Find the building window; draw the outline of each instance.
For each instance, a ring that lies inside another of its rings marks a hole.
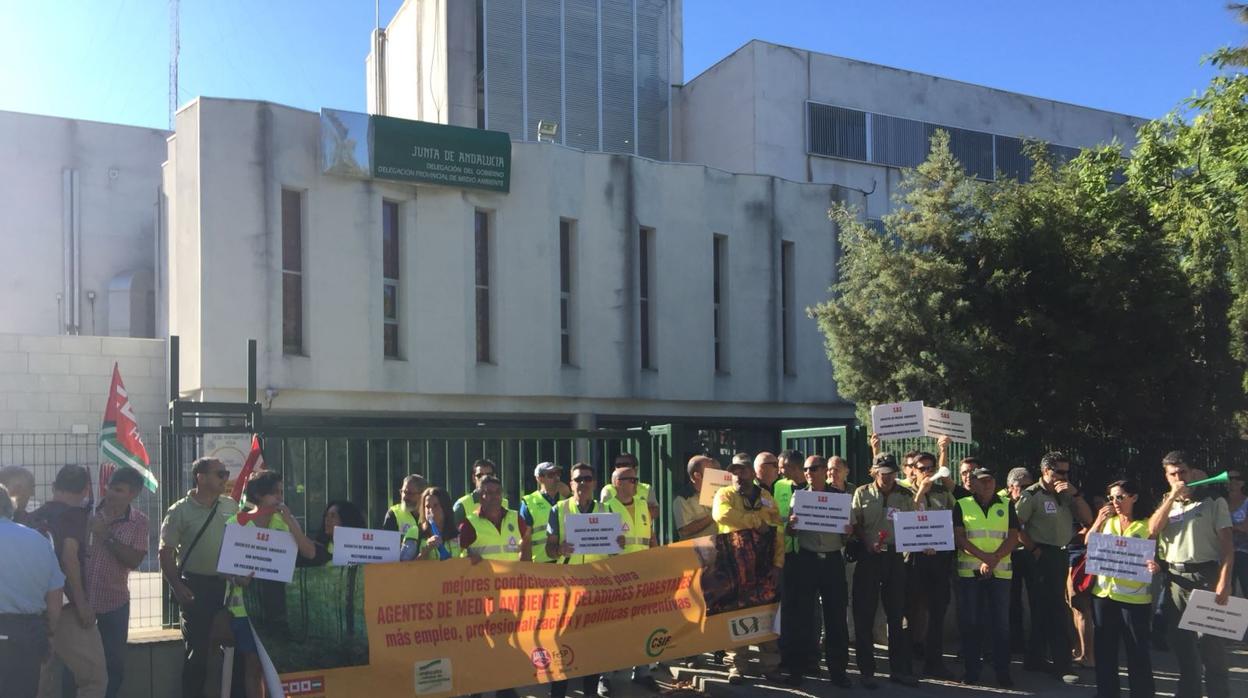
[[[388,358],[400,358],[398,305],[399,301],[400,256],[400,243],[399,204],[391,201],[383,201],[382,233],[383,283],[383,346],[384,356]]]
[[[653,348],[654,324],[654,312],[653,303],[654,281],[652,270],[654,251],[654,230],[642,227],[639,231],[639,255],[638,259],[639,277],[639,302],[640,360],[642,369],[654,369],[655,365]]]
[[[794,260],[794,243],[783,240],[781,254],[781,329],[782,361],[784,374],[791,375],[795,373],[794,350],[794,323],[792,315],[794,310]]]
[[[282,322],[283,354],[304,355],[303,328],[303,284],[302,253],[302,228],[303,196],[302,192],[283,189],[281,193],[282,259]]]
[[[490,363],[492,359],[491,350],[491,332],[490,261],[491,251],[490,220],[488,211],[476,211],[475,216],[474,244],[475,250],[475,302],[476,324],[476,354],[478,363]]]
[[[811,102],[808,106],[809,152],[818,155],[836,157],[863,161],[867,160],[867,112],[826,105]]]
[[[561,362],[565,366],[574,364],[571,319],[572,314],[573,280],[574,222],[567,220],[560,220],[559,227],[560,272],[560,340]]]
[[[727,269],[727,238],[721,235],[713,235],[713,335],[714,367],[717,372],[727,371],[726,342],[726,326],[727,322],[726,285],[728,280]]]

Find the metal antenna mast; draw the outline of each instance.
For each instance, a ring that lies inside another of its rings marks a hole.
[[[180,49],[180,5],[179,0],[169,0],[170,33],[169,79],[168,96],[168,126],[170,130],[174,130],[174,121],[178,103],[178,65]]]

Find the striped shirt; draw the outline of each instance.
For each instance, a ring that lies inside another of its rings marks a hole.
[[[109,522],[109,536],[95,535],[89,550],[84,571],[88,599],[93,611],[98,614],[115,611],[130,600],[128,578],[131,570],[121,563],[107,547],[105,540],[110,536],[120,544],[146,553],[149,547],[149,522],[145,514],[131,505],[126,514]],[[103,516],[102,511],[97,511],[96,516]]]

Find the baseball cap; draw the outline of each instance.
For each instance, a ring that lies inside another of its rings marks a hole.
[[[561,473],[561,468],[553,462],[542,462],[535,467],[534,474],[535,477],[540,477],[547,474],[554,473]]]
[[[873,461],[871,470],[875,472],[894,473],[898,471],[896,458],[893,454],[887,452],[876,455]]]
[[[995,478],[995,476],[989,468],[981,467],[973,470],[970,476],[974,479]]]

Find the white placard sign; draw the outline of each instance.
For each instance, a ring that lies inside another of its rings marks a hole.
[[[293,578],[297,548],[293,536],[289,532],[237,524],[227,524],[216,570],[222,574],[246,577],[254,574],[255,578],[289,583]]]
[[[971,415],[968,413],[925,406],[923,407],[924,429],[926,435],[932,437],[949,436],[952,441],[963,443],[972,443]]]
[[[1151,582],[1153,576],[1146,566],[1147,561],[1155,559],[1156,551],[1156,540],[1120,536],[1102,533],[1091,533],[1087,540],[1087,551],[1086,572],[1092,575],[1101,575],[1139,582]]]
[[[895,512],[893,519],[896,544],[898,552],[921,552],[926,550],[945,551],[954,550],[952,515],[951,510],[935,510],[915,512]]]
[[[831,533],[844,533],[846,525],[850,523],[850,517],[852,502],[852,494],[798,490],[794,492],[793,512],[797,517],[796,529],[800,530]]]
[[[376,530],[336,526],[333,535],[333,565],[340,566],[351,564],[362,564],[396,562],[400,560],[401,537],[398,531]]]
[[[1233,640],[1241,640],[1248,629],[1248,599],[1231,596],[1225,606],[1217,605],[1212,591],[1195,590],[1191,594],[1186,608],[1178,625],[1179,629],[1189,630]]]
[[[704,468],[702,478],[702,485],[699,496],[699,503],[704,506],[713,506],[714,499],[717,493],[722,487],[730,486],[734,483],[730,472],[716,469]]]
[[[563,524],[567,528],[563,533],[565,541],[572,545],[576,554],[613,554],[622,552],[617,539],[622,533],[622,520],[618,513],[591,513],[566,515]]]
[[[891,440],[925,436],[923,401],[912,401],[910,402],[892,403],[876,405],[871,408],[872,431],[879,436],[881,440]]]

